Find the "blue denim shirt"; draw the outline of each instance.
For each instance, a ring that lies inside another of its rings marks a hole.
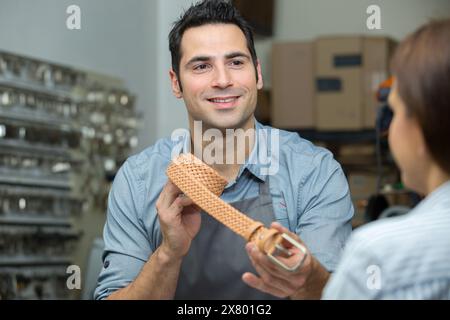
[[[344,246],[351,232],[351,220],[353,216],[353,209],[347,181],[341,168],[330,152],[303,139],[298,134],[268,127],[256,122],[256,137],[254,147],[246,162],[241,167],[236,179],[227,185],[221,197],[225,202],[234,202],[257,196],[259,191],[259,183],[269,177],[271,193],[276,220],[296,234],[302,239],[315,257],[330,271],[335,269]],[[190,142],[190,134],[186,131],[175,139],[165,138],[140,153],[129,158],[120,169],[116,176],[109,196],[107,219],[104,229],[105,250],[103,256],[104,265],[99,278],[95,294],[95,299],[103,299],[116,290],[125,287],[137,277],[142,267],[160,244],[161,234],[155,204],[167,180],[165,171],[173,155],[189,150]]]

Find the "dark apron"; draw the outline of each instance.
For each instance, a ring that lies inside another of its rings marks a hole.
[[[221,299],[235,299],[239,300],[252,299],[277,299],[277,298],[250,287],[242,281],[242,275],[246,272],[257,274],[251,263],[245,248],[245,240],[207,214],[202,212],[202,223],[201,228],[191,245],[189,252],[182,263],[175,299],[206,299],[210,300]],[[255,220],[261,221],[267,228],[275,219],[269,185],[269,178],[267,177],[265,182],[260,183],[259,196],[230,204],[238,210]]]

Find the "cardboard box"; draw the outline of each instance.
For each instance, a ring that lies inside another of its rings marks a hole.
[[[275,43],[272,48],[272,102],[271,121],[273,126],[279,128],[293,129],[302,128],[315,128],[314,87],[314,70],[313,43],[309,42],[292,42],[290,43]]]
[[[359,130],[374,127],[376,111],[378,105],[375,99],[375,94],[379,84],[388,77],[388,64],[393,46],[393,41],[382,37],[343,36],[339,37],[320,38],[315,43],[316,60],[316,75],[315,80],[316,90],[317,128],[323,130]]]
[[[360,85],[362,78],[362,61],[363,37],[337,37],[335,38],[321,38],[316,41],[316,92],[317,114],[317,128],[323,130],[349,130],[362,128],[362,93],[360,89]]]
[[[363,113],[362,96],[362,92],[359,90],[362,76],[360,70],[355,70],[343,73],[337,76],[327,77],[319,77],[317,81],[322,82],[318,84],[319,90],[316,96],[317,116],[317,128],[321,130],[359,130],[363,128],[362,123]]]

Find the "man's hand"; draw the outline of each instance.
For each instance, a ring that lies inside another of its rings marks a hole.
[[[303,299],[320,299],[322,291],[329,277],[329,273],[308,251],[306,259],[300,269],[294,272],[290,272],[283,269],[274,263],[252,243],[247,243],[246,248],[252,263],[260,277],[248,272],[242,275],[242,279],[245,283],[254,288],[280,298]],[[297,235],[291,232],[277,223],[272,223],[271,227],[287,234],[307,248],[298,237]],[[289,249],[296,254],[289,259],[299,259],[303,253],[297,248],[293,247]]]
[[[201,223],[200,209],[194,205],[192,201],[187,197],[183,196],[182,192],[170,181],[168,181],[161,193],[156,203],[156,208],[160,223],[163,238],[162,243],[150,257],[141,270],[137,278],[124,288],[116,290],[107,299],[149,299],[153,300],[168,299],[172,299],[175,295],[178,279],[183,257],[187,254],[192,240],[199,231]]]
[[[184,196],[180,189],[169,180],[163,189],[156,203],[156,208],[159,218],[163,240],[160,248],[168,258],[180,259],[186,255],[190,247],[191,242],[199,231],[201,223],[200,209],[186,196]]]

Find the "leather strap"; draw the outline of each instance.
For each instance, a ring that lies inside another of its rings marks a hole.
[[[183,154],[172,161],[167,170],[167,174],[170,180],[197,205],[204,211],[212,216],[227,227],[248,241],[254,242],[263,253],[270,254],[273,252],[275,246],[281,241],[280,232],[274,229],[268,229],[261,223],[250,218],[219,198],[227,184],[227,180],[222,177],[213,169],[191,154]]]

